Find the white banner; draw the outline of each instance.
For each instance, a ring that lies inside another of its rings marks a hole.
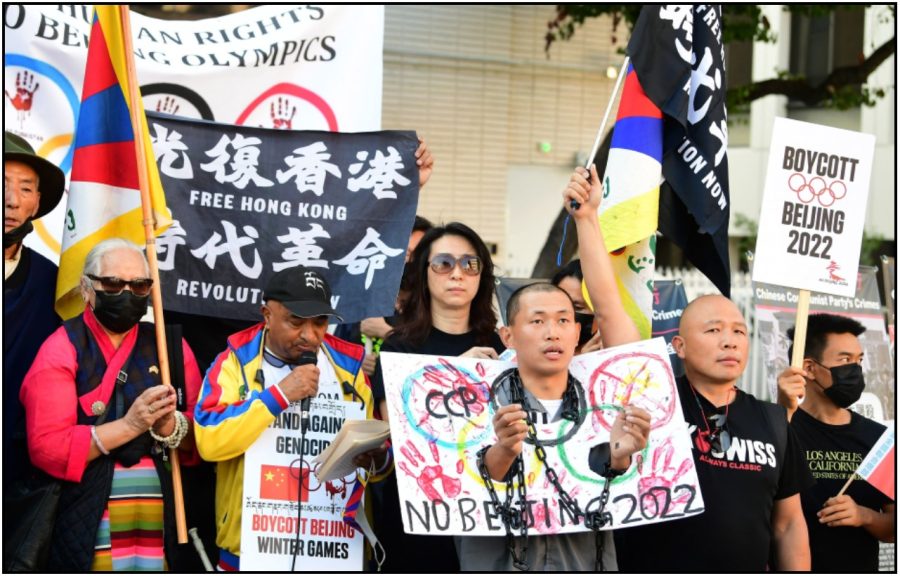
[[[855,294],[855,274],[858,267],[874,153],[875,136],[782,118],[775,118],[760,219],[752,281],[851,297]]]
[[[222,17],[195,21],[158,20],[131,12],[131,22],[137,71],[146,110],[233,124],[275,128],[350,132],[377,131],[381,126],[382,66],[384,6],[380,5],[265,5]],[[4,4],[4,66],[5,112],[4,129],[25,137],[39,154],[59,165],[68,174],[71,170],[73,133],[80,105],[92,11],[92,5],[48,5]],[[27,243],[56,261],[65,205],[64,199],[56,210],[36,224],[36,234],[29,235]]]
[[[654,523],[701,513],[704,509],[691,450],[691,446],[664,340],[658,338],[578,356],[570,364],[570,372],[583,386],[579,388],[580,424],[565,419],[553,424],[536,423],[537,438],[544,444],[549,465],[556,471],[564,488],[587,513],[597,510],[605,480],[588,467],[591,448],[609,441],[610,427],[622,405],[630,402],[651,412],[651,431],[648,448],[635,455],[627,472],[612,481],[610,498],[605,510],[613,516],[606,529]],[[407,533],[504,536],[505,530],[477,468],[476,454],[482,446],[496,442],[491,420],[497,408],[493,388],[497,378],[516,364],[500,361],[382,353],[382,361],[404,528]],[[585,531],[584,523],[577,523],[560,507],[558,494],[549,481],[531,443],[526,443],[523,453],[525,485],[530,508],[529,534],[545,534]],[[501,503],[506,499],[506,483],[493,483]]]
[[[313,459],[331,443],[346,419],[365,419],[365,414],[360,404],[334,400],[316,399],[311,402],[310,426],[301,442],[299,402],[291,404],[261,436],[245,454],[241,543],[241,569],[248,571],[283,572],[290,571],[295,550],[297,555],[296,566],[300,571],[360,571],[363,567],[363,534],[342,522],[342,514],[356,478],[355,472],[342,479],[321,483],[315,477]],[[299,546],[295,546],[298,510],[298,494],[302,478]]]

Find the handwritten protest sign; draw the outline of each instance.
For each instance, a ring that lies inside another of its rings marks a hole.
[[[384,7],[380,5],[305,5],[279,4],[259,6],[227,16],[190,21],[155,19],[131,12],[131,23],[136,67],[146,110],[227,123],[271,128],[357,132],[381,129],[382,68]],[[4,4],[4,85],[7,89],[4,128],[26,138],[40,155],[49,159],[68,173],[72,165],[74,127],[78,116],[92,15],[91,4]],[[25,241],[55,261],[58,257],[60,232],[64,223],[65,205],[64,201],[51,214],[36,223],[36,232]],[[350,78],[354,89],[346,87]]]
[[[322,483],[316,480],[312,460],[333,441],[344,420],[366,418],[360,404],[320,398],[311,402],[310,426],[301,444],[299,403],[292,403],[246,452],[244,463],[244,500],[241,535],[241,569],[252,571],[289,571],[295,549],[297,553],[297,566],[304,571],[353,571],[362,569],[363,535],[342,521],[342,513],[356,477],[355,472],[342,479]],[[295,547],[298,510],[298,493],[301,494],[300,543]]]
[[[753,274],[754,281],[825,293],[853,297],[855,290],[855,273],[858,266],[874,152],[875,136],[782,118],[775,119],[761,213]]]
[[[381,132],[349,134],[322,132],[289,132],[256,128],[230,126],[148,114],[149,129],[168,203],[175,222],[157,241],[164,300],[168,309],[206,316],[257,320],[266,282],[273,273],[297,265],[319,268],[330,284],[334,306],[345,322],[392,314],[418,200],[418,173],[414,155],[418,142],[414,132]]]
[[[663,338],[657,338],[575,357],[569,371],[582,385],[578,390],[580,413],[577,421],[563,420],[556,423],[536,423],[537,436],[547,451],[547,461],[559,474],[562,484],[584,511],[594,511],[598,506],[604,480],[589,468],[588,457],[591,448],[608,441],[611,425],[622,405],[630,402],[651,412],[652,424],[648,447],[636,455],[626,473],[612,481],[610,498],[606,508],[613,518],[607,529],[665,521],[701,513],[704,509],[687,431]],[[491,420],[497,408],[492,389],[500,377],[515,365],[509,362],[463,358],[383,353],[381,359],[392,430],[392,436],[404,527],[406,533],[474,535],[502,535],[506,533],[476,466],[476,453],[482,446],[496,442]],[[523,452],[525,482],[530,509],[529,532],[536,535],[587,530],[560,507],[559,500],[529,442]],[[502,502],[507,486],[493,483]]]

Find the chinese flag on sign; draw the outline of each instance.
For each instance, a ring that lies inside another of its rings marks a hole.
[[[292,468],[288,466],[262,465],[260,481],[260,499],[292,501],[296,503],[299,487],[298,471],[302,473],[303,487],[301,502],[307,502],[309,490],[309,470],[305,468]]]

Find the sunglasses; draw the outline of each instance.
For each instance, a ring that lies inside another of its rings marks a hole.
[[[727,414],[717,414],[707,419],[714,427],[708,434],[707,440],[712,450],[718,453],[722,453],[727,452],[731,445],[731,436],[726,427],[727,419]]]
[[[442,253],[432,257],[429,263],[431,268],[435,273],[443,275],[449,274],[458,263],[463,273],[470,276],[474,276],[479,275],[482,269],[482,265],[481,261],[477,256],[467,255],[463,255],[458,259],[449,254]]]
[[[113,296],[121,294],[126,287],[130,287],[130,291],[136,296],[142,297],[149,295],[154,281],[150,278],[138,278],[130,280],[125,280],[112,276],[97,276],[87,273],[87,277],[94,281],[99,282],[101,287],[100,290],[109,295]]]

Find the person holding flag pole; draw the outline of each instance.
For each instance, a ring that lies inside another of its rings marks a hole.
[[[174,343],[173,357],[183,370],[183,403],[172,386],[153,236],[171,223],[149,145],[149,137],[134,69],[127,7],[118,5],[95,6],[78,127],[75,136],[72,175],[57,290],[57,309],[66,321],[43,345],[23,384],[20,397],[25,407],[29,450],[35,465],[62,481],[56,522],[52,529],[47,570],[77,572],[92,570],[159,570],[174,566],[176,536],[179,543],[188,542],[180,482],[179,449],[188,464],[198,459],[193,447],[191,418],[202,380],[193,353],[184,341]],[[155,324],[139,323],[152,293]],[[146,258],[135,241],[147,241]]]
[[[620,570],[635,572],[717,572],[810,569],[807,536],[799,495],[810,480],[783,409],[737,389],[747,361],[749,344],[747,324],[739,309],[730,299],[730,269],[727,234],[730,211],[728,180],[726,95],[721,5],[644,5],[627,46],[631,66],[613,138],[606,183],[612,198],[626,190],[621,206],[611,201],[607,210],[624,230],[639,229],[636,218],[658,213],[658,227],[662,235],[681,246],[689,260],[715,284],[722,294],[698,297],[685,308],[672,346],[684,364],[685,376],[677,380],[682,409],[687,425],[705,509],[703,516],[615,531]],[[676,463],[662,462],[651,474],[669,486],[680,476]],[[653,257],[634,254],[627,262],[634,278],[653,264]],[[661,163],[662,183],[646,176]],[[604,224],[604,237],[611,249],[621,244],[612,241]],[[634,89],[628,102],[629,79]],[[617,139],[622,143],[616,159]]]

